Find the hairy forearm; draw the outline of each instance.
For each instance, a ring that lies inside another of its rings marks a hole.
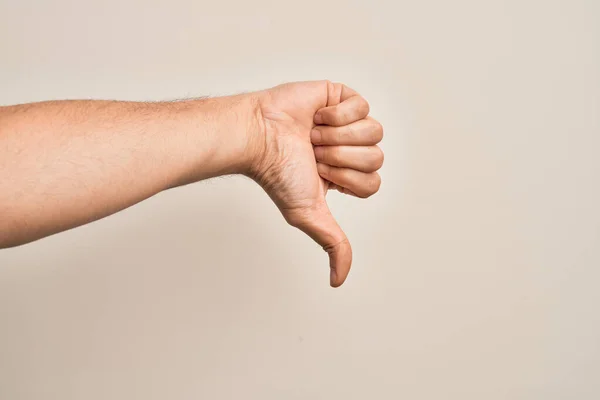
[[[0,248],[18,245],[104,217],[127,207],[168,188],[223,174],[244,173],[249,161],[246,136],[252,127],[253,99],[248,96],[233,96],[224,98],[155,103],[103,101],[59,101],[28,104],[0,108]]]

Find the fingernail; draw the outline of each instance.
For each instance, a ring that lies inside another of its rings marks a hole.
[[[337,274],[334,268],[331,268],[330,271],[330,286],[333,288],[340,286],[337,282]]]
[[[315,148],[314,146],[314,151],[316,159],[319,160],[322,158],[323,152],[323,148],[320,146],[316,146]]]
[[[317,144],[321,143],[321,133],[320,131],[316,129],[312,129],[310,133],[311,142],[315,144]]]
[[[315,124],[319,125],[323,123],[323,119],[321,114],[318,112],[317,112],[314,117],[314,120]]]
[[[327,173],[328,169],[327,165],[324,164],[320,162],[317,162],[317,170],[320,175],[325,178],[327,177]]]

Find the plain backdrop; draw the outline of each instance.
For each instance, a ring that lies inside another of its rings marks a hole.
[[[599,399],[600,395],[600,2],[593,0],[266,1],[0,0],[0,104],[71,98],[161,100],[256,90],[287,81],[325,79],[344,82],[364,94],[385,129],[382,191],[367,201],[329,193],[331,208],[353,244],[355,257],[349,281],[340,289],[329,289],[327,255],[304,234],[288,226],[258,185],[242,177],[227,177],[172,190],[103,220],[20,247],[0,251],[0,400],[184,399]]]

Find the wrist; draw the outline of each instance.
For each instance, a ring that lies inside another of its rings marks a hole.
[[[255,93],[185,101],[178,105],[179,112],[187,127],[171,140],[177,143],[179,151],[172,152],[179,166],[176,181],[172,186],[178,186],[217,176],[233,174],[240,174],[251,176],[253,167],[264,146],[264,123],[262,119],[258,97]],[[173,103],[167,104],[171,108]]]
[[[233,151],[232,154],[238,154],[234,157],[237,161],[231,160],[236,170],[235,172],[253,178],[258,165],[262,160],[266,145],[265,142],[266,134],[265,123],[261,107],[260,98],[261,92],[248,93],[240,96],[241,98],[237,104],[239,108],[235,113],[238,119],[239,124],[237,128],[239,132],[238,143],[239,143],[237,151]]]
[[[258,93],[245,94],[200,100],[198,117],[203,120],[202,126],[207,127],[213,138],[208,141],[211,148],[211,161],[218,170],[218,175],[235,174],[251,175],[255,163],[262,153],[264,148],[264,124],[261,113]]]

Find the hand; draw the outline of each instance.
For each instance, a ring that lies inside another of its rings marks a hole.
[[[352,252],[348,239],[333,217],[326,203],[327,189],[335,189],[343,193],[365,198],[377,192],[381,181],[377,171],[383,163],[383,153],[377,145],[383,134],[382,125],[368,116],[369,106],[365,99],[344,85],[327,81],[315,81],[284,84],[268,90],[256,93],[259,107],[258,118],[259,134],[257,155],[252,165],[250,175],[262,186],[278,207],[289,224],[302,230],[317,242],[330,254],[330,285],[336,288],[344,282],[351,266]]]

